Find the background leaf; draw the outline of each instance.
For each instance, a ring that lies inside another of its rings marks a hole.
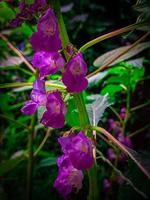
[[[105,64],[113,58],[120,54],[120,53],[124,51],[129,47],[132,45],[127,45],[129,46],[120,47],[116,49],[109,51],[106,53],[102,55],[95,60],[93,64],[94,66],[98,67]],[[117,59],[112,63],[108,66],[111,66],[120,62],[128,59],[136,55],[142,51],[150,47],[150,42],[144,42],[142,43],[141,43],[137,45],[130,50],[126,53]]]
[[[94,103],[89,104],[86,106],[88,114],[90,121],[91,124],[93,125],[97,125],[103,115],[103,114],[105,110],[110,104],[108,98],[108,94],[107,94],[103,96],[98,95],[94,95],[90,96],[90,99],[95,102],[92,102]]]

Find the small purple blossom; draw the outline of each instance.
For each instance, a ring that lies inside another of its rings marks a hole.
[[[27,115],[31,115],[34,114],[39,106],[44,106],[46,103],[46,96],[45,85],[45,81],[43,80],[36,79],[36,80],[33,84],[33,90],[31,92],[30,96],[30,100],[26,102],[22,109],[21,108],[21,112]]]
[[[111,185],[112,185],[110,180],[108,179],[104,179],[103,182],[103,188],[105,192],[108,192],[111,187]]]
[[[39,73],[41,78],[43,78],[47,75],[53,74],[55,73],[65,65],[65,63],[64,58],[61,56],[62,55],[56,52],[54,53],[43,52],[45,51],[39,51],[41,52],[36,52],[33,57],[32,62],[32,63],[34,67],[39,69]]]
[[[126,114],[126,108],[124,106],[122,109],[121,107],[120,115],[121,119],[123,119],[124,121]]]
[[[68,156],[66,155],[62,155],[62,156],[58,158],[57,164],[59,168],[59,172],[58,176],[55,181],[54,184],[54,186],[64,198],[67,198],[70,193],[71,193],[73,189],[76,189],[76,193],[77,192],[82,188],[83,174],[81,170],[75,169],[72,165]]]
[[[111,162],[115,160],[116,159],[116,155],[113,149],[111,148],[110,147],[107,151],[107,157]]]
[[[60,40],[58,27],[57,20],[52,9],[50,8],[49,8],[39,21],[38,24],[38,31],[34,33],[30,39],[31,44],[33,48],[36,52],[41,51],[53,52],[57,52],[61,47],[61,42]]]
[[[73,58],[71,58],[67,65],[67,67],[64,73],[63,74],[62,79],[63,83],[67,86],[69,92],[77,93],[81,92],[87,88],[88,86],[88,82],[86,78],[87,68],[87,64],[85,62],[81,53],[77,53]]]
[[[93,156],[92,141],[88,138],[85,135],[82,131],[75,135],[71,135],[67,137],[62,137],[58,139],[58,141],[60,144],[62,148],[62,151],[69,156],[70,159],[72,164],[75,168],[80,170],[87,169],[91,168],[94,162]]]
[[[52,92],[47,95],[47,99],[46,108],[47,109],[44,113],[41,120],[41,124],[42,122],[45,126],[55,128],[62,128],[64,126],[65,118],[66,111],[66,107],[62,99],[61,95],[57,90],[56,92]]]

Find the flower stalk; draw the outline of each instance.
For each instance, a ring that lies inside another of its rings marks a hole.
[[[53,0],[52,2],[55,10],[58,21],[59,28],[60,34],[61,39],[63,48],[65,49],[70,42],[69,39],[65,25],[63,19],[60,9],[60,5],[59,0]],[[98,200],[99,198],[98,192],[97,175],[97,168],[95,163],[94,166],[93,165],[92,169],[88,170],[89,182],[89,195],[88,199],[91,200]],[[89,122],[89,120],[87,112],[83,98],[82,94],[83,93],[73,94],[75,102],[76,103],[79,114],[80,124],[84,127],[90,125]],[[66,59],[68,58],[66,52],[64,52]]]

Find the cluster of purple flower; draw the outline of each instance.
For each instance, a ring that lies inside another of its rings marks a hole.
[[[32,59],[32,63],[34,67],[38,70],[39,74],[39,78],[35,81],[33,85],[33,89],[30,96],[30,100],[26,102],[25,106],[21,109],[24,114],[31,115],[36,112],[37,108],[40,106],[45,106],[46,110],[43,115],[41,121],[45,126],[56,128],[63,128],[65,120],[64,117],[66,113],[66,107],[62,99],[61,94],[57,91],[46,93],[45,86],[45,76],[56,73],[59,70],[63,69],[62,79],[63,83],[67,86],[67,90],[73,93],[82,91],[87,88],[88,84],[86,77],[87,70],[87,66],[85,62],[81,53],[79,52],[71,58],[67,64],[65,62],[64,57],[58,52],[61,48],[61,41],[59,36],[59,32],[57,20],[53,11],[50,7],[39,21],[37,27],[37,32],[33,33],[32,37],[30,39],[31,44],[35,52],[35,53]],[[67,65],[65,69],[65,64]]]
[[[55,181],[54,186],[64,198],[68,197],[69,194],[74,191],[78,192],[81,188],[82,187],[83,175],[82,170],[88,169],[91,168],[94,162],[93,155],[92,145],[93,145],[91,140],[85,136],[84,132],[80,131],[77,135],[73,134],[72,134],[68,136],[59,138],[58,141],[60,144],[62,148],[64,155],[58,158],[57,163],[57,164],[59,168],[59,173],[57,178]]]
[[[32,46],[35,51],[32,61],[33,66],[37,69],[38,73],[38,77],[33,84],[33,88],[30,96],[30,100],[26,102],[21,111],[25,114],[30,115],[34,114],[39,106],[43,106],[46,110],[43,114],[41,121],[45,126],[56,128],[61,128],[64,126],[66,110],[66,107],[61,96],[60,92],[56,91],[50,92],[46,92],[45,85],[45,79],[47,75],[53,74],[57,72],[58,70],[62,70],[62,81],[67,88],[68,92],[75,93],[81,92],[88,87],[88,82],[86,76],[87,70],[87,66],[80,51],[74,55],[70,55],[70,59],[67,64],[63,57],[59,52],[61,45],[61,41],[59,35],[57,20],[53,11],[50,7],[39,21],[37,28],[37,32],[33,33],[33,34],[30,40]],[[58,141],[62,148],[64,154],[59,158],[57,162],[59,169],[59,174],[53,186],[66,198],[75,188],[77,192],[82,186],[83,174],[82,170],[91,168],[94,161],[93,157],[92,142],[83,132],[80,132],[78,135],[72,134],[67,137],[61,137]]]
[[[28,21],[32,19],[35,13],[42,10],[45,6],[46,4],[46,0],[34,0],[34,2],[33,3],[29,5],[25,3],[25,0],[22,0],[21,2],[20,0],[19,7],[20,12],[16,14],[16,16],[11,22],[11,26],[15,27],[20,26],[23,22],[28,20]]]

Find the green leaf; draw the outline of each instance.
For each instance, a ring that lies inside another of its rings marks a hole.
[[[94,64],[94,66],[98,67],[102,65],[104,65],[117,56],[120,55],[121,52],[123,52],[128,49],[131,45],[129,45],[127,46],[119,47],[119,48],[109,51],[106,53],[102,55],[95,60],[93,64]],[[136,55],[142,51],[150,47],[150,42],[145,42],[141,43],[137,45],[130,50],[126,53],[121,56],[112,63],[109,65],[107,66],[111,66],[118,63],[128,59]]]
[[[108,93],[110,97],[110,98],[112,101],[115,97],[116,93],[121,92],[123,89],[124,88],[119,85],[116,85],[110,84],[106,86],[101,90],[100,94],[103,95],[107,94]]]
[[[68,103],[67,109],[66,120],[67,124],[71,126],[71,127],[75,126],[79,126],[80,124],[79,120],[79,116],[75,103],[73,98],[69,100]]]
[[[12,8],[11,10],[7,5],[8,4],[4,2],[0,2],[0,23],[4,23],[9,21],[9,20],[13,19],[15,15],[13,11],[12,12]]]
[[[23,155],[19,155],[21,156],[18,156],[14,158],[7,160],[2,163],[1,162],[0,169],[0,176],[1,176],[6,173],[7,173],[17,166],[18,164],[24,160],[25,160],[25,156]]]
[[[47,158],[40,161],[42,162],[40,162],[38,167],[47,167],[51,166],[56,165],[56,162],[57,158],[55,157],[49,157],[51,158]]]
[[[90,87],[94,86],[99,83],[102,79],[106,77],[108,73],[108,71],[104,71],[106,72],[101,72],[97,74],[96,74],[88,79],[89,86],[88,84],[89,88]]]
[[[89,104],[86,106],[87,110],[91,125],[97,125],[100,120],[102,117],[105,110],[110,104],[108,98],[108,94],[107,94],[103,96],[97,95],[92,95],[91,94],[90,99],[94,101],[90,104]]]

